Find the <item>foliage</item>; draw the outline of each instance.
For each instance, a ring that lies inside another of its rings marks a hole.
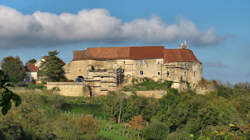
[[[143,134],[144,138],[147,140],[162,140],[166,138],[169,132],[169,128],[163,123],[156,121],[158,122],[153,122],[148,126],[144,129]]]
[[[91,139],[116,140],[157,139],[164,139],[173,140],[177,139],[184,140],[195,139],[200,140],[229,139],[249,139],[249,134],[250,130],[249,123],[249,103],[250,93],[245,86],[235,86],[229,87],[222,85],[218,85],[218,91],[204,95],[198,95],[191,91],[180,93],[174,89],[167,89],[167,94],[160,99],[147,98],[134,95],[126,96],[121,92],[113,92],[106,96],[92,97],[67,97],[56,95],[51,91],[41,90],[14,88],[13,91],[17,91],[23,100],[22,104],[19,108],[14,107],[4,116],[0,116],[0,123],[7,125],[2,125],[4,129],[0,129],[0,135],[11,136],[13,131],[17,131],[19,135],[27,139]],[[19,127],[12,130],[12,124]],[[13,138],[16,136],[13,133]]]
[[[23,64],[23,63],[19,57],[13,58],[15,57],[10,56],[9,57],[5,57],[2,61],[1,67],[4,73],[8,75],[10,79],[15,81],[18,82],[22,82],[24,80],[25,74],[25,68]]]
[[[28,64],[35,64],[37,62],[36,59],[35,60],[34,58],[29,60],[26,62],[26,66]]]
[[[39,66],[38,76],[42,79],[46,81],[55,82],[67,81],[64,75],[65,74],[63,68],[63,66],[66,64],[58,57],[56,56],[60,53],[56,51],[52,51],[48,53],[50,55],[43,61],[42,62],[40,68]]]
[[[6,120],[1,120],[0,123],[1,123],[0,128],[0,136],[1,140],[12,140],[23,139],[25,136],[25,134],[22,126],[18,123]]]
[[[142,115],[137,115],[139,116],[134,116],[130,122],[129,123],[131,127],[137,130],[142,130],[146,124],[146,123],[143,119]]]
[[[171,81],[157,82],[154,81],[150,79],[147,79],[143,81],[144,82],[134,84],[132,85],[126,86],[122,89],[125,91],[140,91],[155,90],[166,90],[170,88],[172,84],[172,82]]]
[[[9,89],[11,85],[11,83],[8,77],[8,75],[5,75],[3,71],[0,70],[0,95],[1,93],[0,102],[0,107],[2,107],[2,114],[5,115],[6,115],[9,110],[10,110],[12,105],[11,101],[14,101],[16,107],[20,105],[21,103],[21,99],[18,95],[14,93]]]
[[[38,89],[42,90],[46,88],[44,85],[45,84],[36,84],[29,82],[31,83],[27,83],[29,84],[25,87],[28,89]]]

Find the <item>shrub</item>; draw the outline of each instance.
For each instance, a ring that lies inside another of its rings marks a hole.
[[[171,133],[168,135],[167,140],[191,140],[193,135],[190,134],[184,130],[178,130],[178,131]]]
[[[170,88],[172,84],[172,82],[171,81],[157,82],[154,81],[150,79],[146,78],[147,79],[143,79],[142,82],[139,83],[138,81],[136,84],[125,86],[123,89],[123,91],[140,91],[155,90],[166,90]]]
[[[149,124],[150,125],[146,127],[143,132],[143,135],[146,140],[161,140],[165,139],[169,132],[169,128],[163,123],[159,122],[151,122],[153,123]]]
[[[0,136],[1,140],[14,140],[23,139],[25,136],[25,134],[22,126],[18,123],[12,122],[13,121],[2,120],[4,121],[0,121],[1,125],[0,126]]]
[[[42,90],[45,89],[45,88],[44,84],[40,84],[28,83],[27,87],[25,88],[30,89],[38,89]]]

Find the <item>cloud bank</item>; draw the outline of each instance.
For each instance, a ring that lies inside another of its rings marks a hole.
[[[110,15],[108,11],[104,9],[95,9],[79,11],[77,14],[65,13],[58,15],[52,13],[42,12],[38,11],[30,15],[25,15],[11,8],[0,5],[0,48],[10,48],[31,47],[52,46],[76,43],[95,43],[118,44],[126,42],[151,43],[175,43],[179,40],[189,40],[190,43],[195,46],[204,46],[217,44],[223,40],[223,37],[216,35],[214,30],[211,28],[204,31],[200,31],[193,22],[183,18],[179,18],[176,24],[168,24],[162,20],[157,16],[153,16],[148,19],[138,19],[128,22],[123,22],[122,20]]]

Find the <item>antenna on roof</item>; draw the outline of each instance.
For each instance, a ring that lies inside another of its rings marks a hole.
[[[187,49],[188,48],[187,43],[187,41],[185,39],[184,42],[180,44],[180,48],[183,49]]]

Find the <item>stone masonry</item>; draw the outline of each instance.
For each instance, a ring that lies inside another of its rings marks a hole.
[[[109,91],[115,90],[121,86],[121,85],[130,84],[133,78],[148,78],[152,79],[156,81],[162,81],[166,80],[174,82],[173,87],[178,89],[181,88],[181,82],[188,82],[192,88],[196,86],[202,77],[202,64],[195,56],[192,51],[184,47],[177,49],[166,49],[162,46],[146,46],[142,47],[118,47],[96,48],[89,48],[85,50],[74,51],[74,56],[73,60],[64,66],[66,77],[70,80],[74,80],[78,77],[84,78],[84,84],[88,86],[92,95],[100,95],[105,94]]]

